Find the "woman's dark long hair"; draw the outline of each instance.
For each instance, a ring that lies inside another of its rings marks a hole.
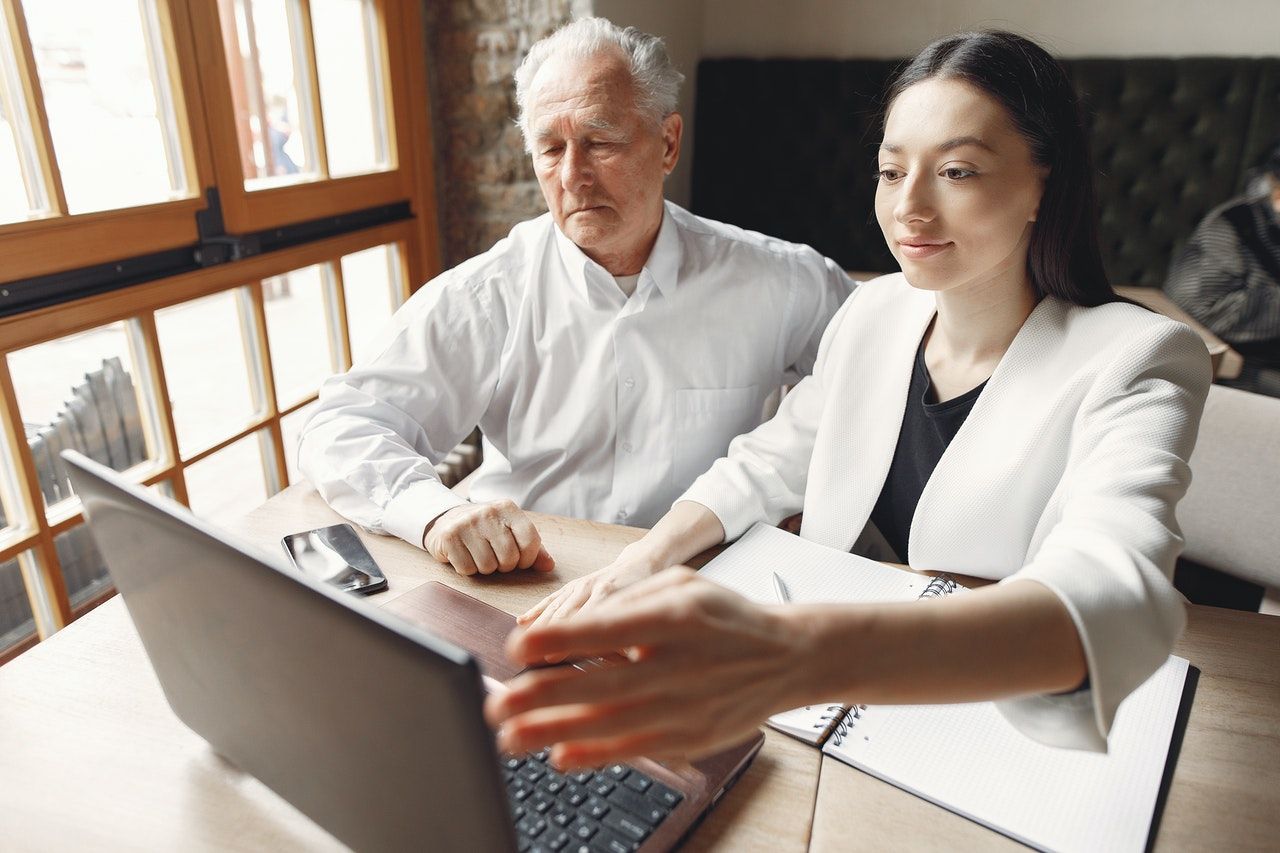
[[[1021,36],[1000,30],[955,34],[931,43],[903,69],[887,90],[885,116],[901,92],[919,82],[933,78],[962,80],[1001,103],[1030,147],[1034,161],[1049,171],[1031,236],[1027,262],[1030,280],[1040,296],[1049,294],[1078,305],[1091,306],[1118,300],[1104,269],[1099,246],[1092,163],[1078,99],[1062,66],[1040,46]]]

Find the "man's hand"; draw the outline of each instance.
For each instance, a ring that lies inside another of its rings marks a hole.
[[[540,571],[554,570],[554,561],[542,545],[540,535],[529,517],[512,501],[502,500],[490,503],[460,505],[443,513],[427,526],[423,541],[425,550],[435,559],[449,564],[461,575],[486,574],[531,568]]]
[[[667,567],[643,547],[643,543],[634,543],[625,547],[613,563],[568,583],[516,618],[519,624],[525,626],[542,626],[555,619],[563,619],[579,611],[599,604],[616,591],[649,577]]]
[[[509,681],[509,692],[486,699],[486,716],[491,724],[500,725],[499,748],[505,752],[522,753],[553,743],[552,760],[560,768],[598,766],[642,756],[693,760],[744,740],[769,715],[805,702],[807,695],[802,684],[810,639],[802,621],[789,621],[780,608],[757,605],[678,566],[627,588],[586,612],[514,633],[508,643],[509,656],[522,663],[538,663],[549,657],[593,657],[626,648],[631,662],[582,670],[570,667],[531,670]]]

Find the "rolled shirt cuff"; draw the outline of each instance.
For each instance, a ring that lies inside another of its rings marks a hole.
[[[424,545],[423,541],[425,528],[428,523],[450,509],[468,503],[466,499],[455,493],[438,480],[424,479],[410,486],[395,496],[386,506],[383,513],[382,529],[421,549]]]

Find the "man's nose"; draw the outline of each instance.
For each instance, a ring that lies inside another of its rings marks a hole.
[[[594,179],[592,164],[583,147],[571,142],[566,144],[560,165],[560,179],[565,190],[571,192],[579,190],[590,185]]]
[[[936,213],[932,196],[932,186],[927,177],[917,172],[904,177],[894,210],[895,219],[900,223],[905,224],[912,222],[927,222],[932,220]]]

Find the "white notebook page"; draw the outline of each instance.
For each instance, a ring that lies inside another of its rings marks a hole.
[[[1187,660],[1173,657],[1121,704],[1110,734],[1107,755],[1044,746],[1019,733],[989,702],[958,705],[869,706],[838,746],[830,740],[822,751],[902,788],[1039,848],[1067,851],[1144,850],[1186,678]]]

